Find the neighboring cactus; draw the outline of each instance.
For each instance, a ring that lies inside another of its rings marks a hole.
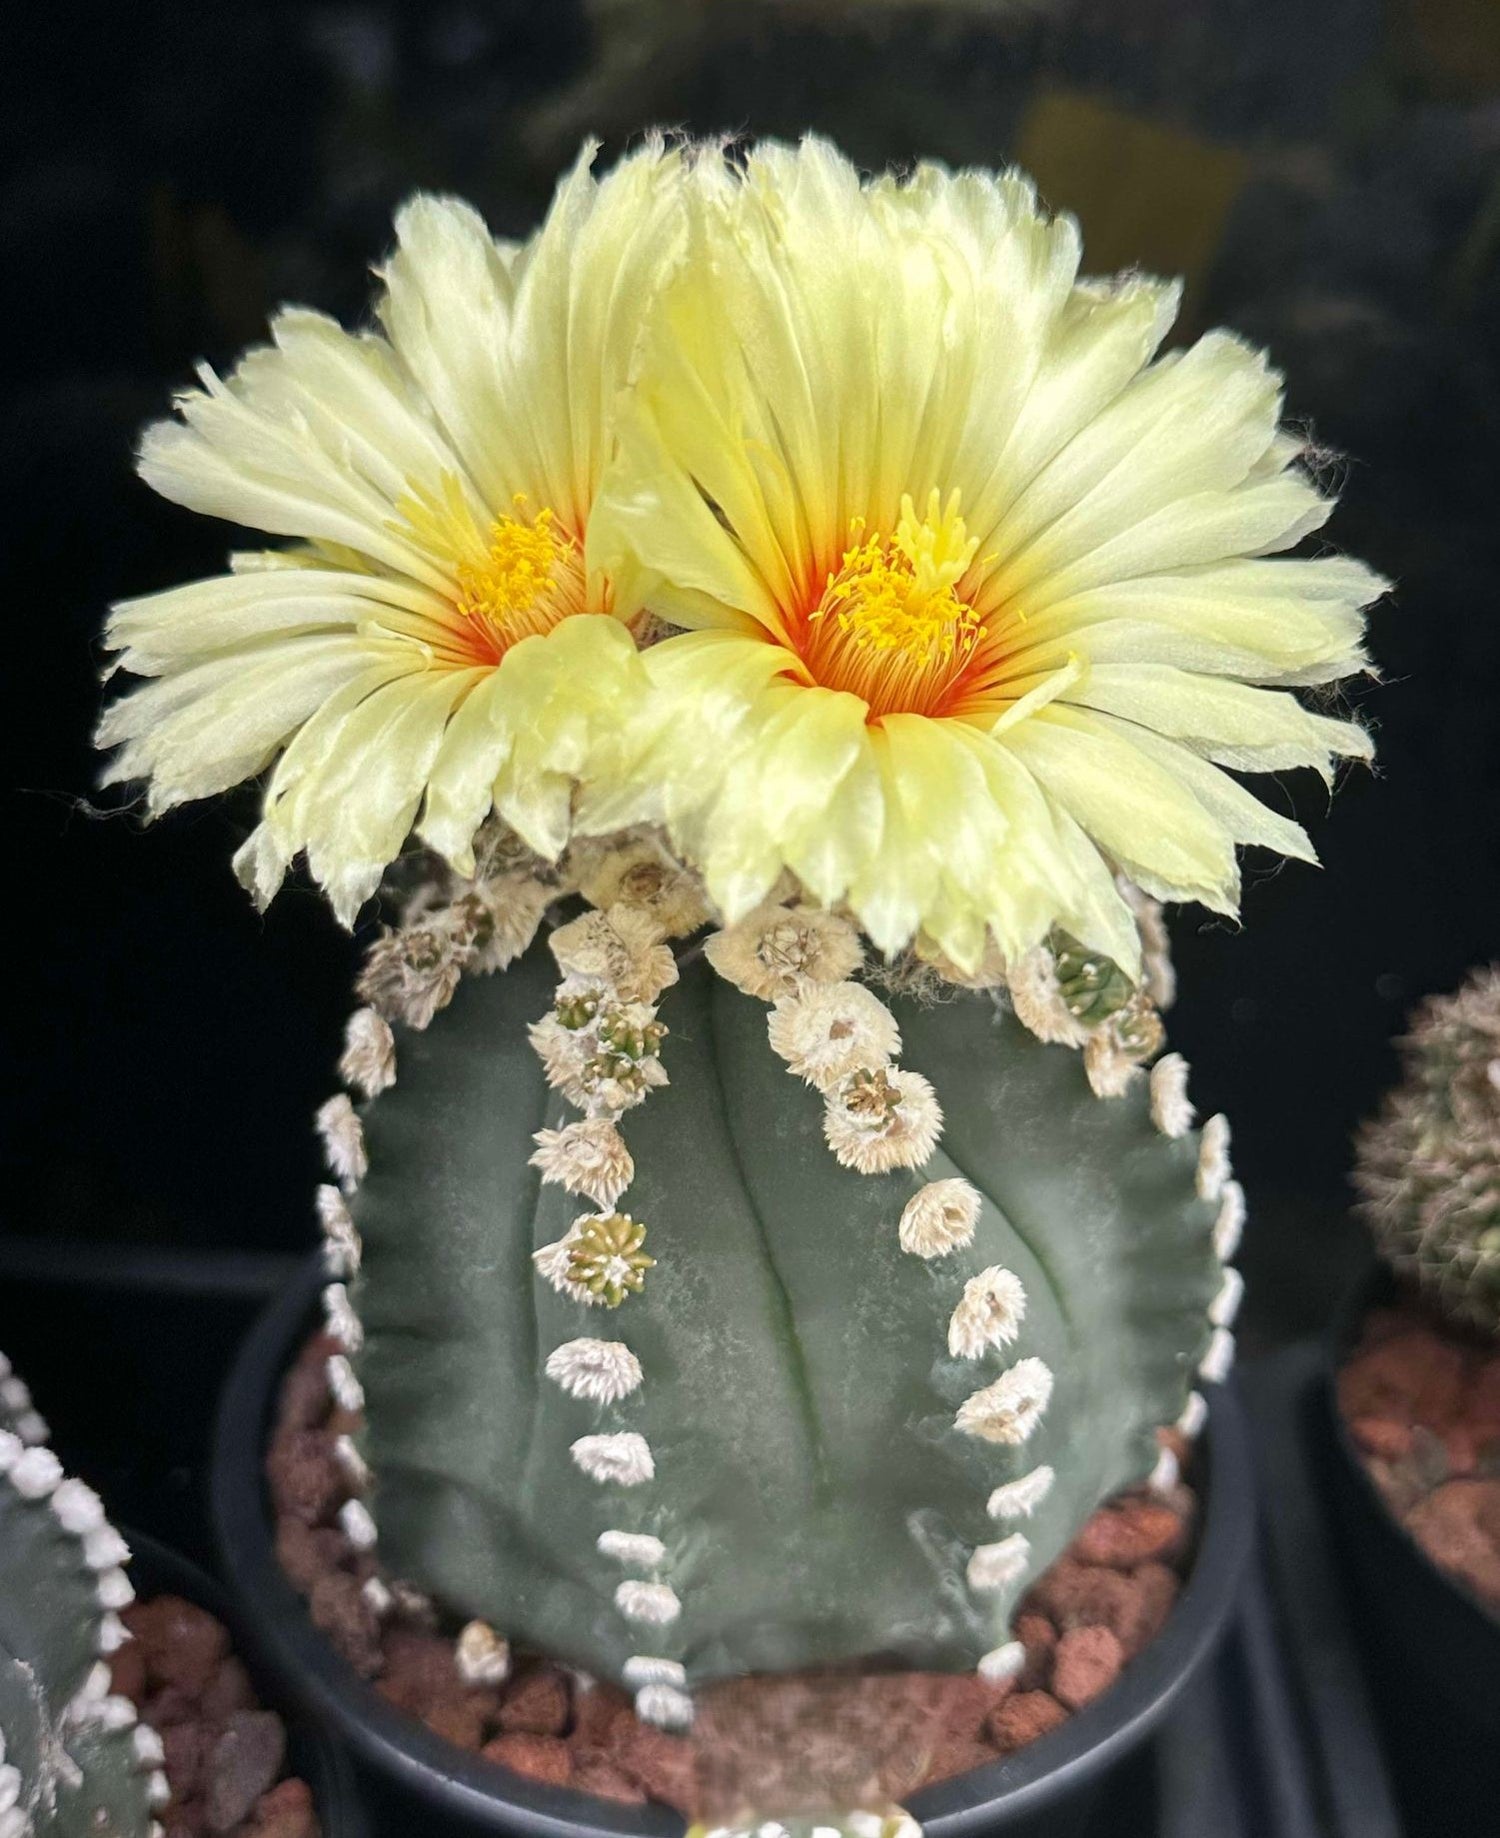
[[[160,1838],[151,1810],[167,1798],[160,1742],[126,1698],[111,1695],[107,1657],[129,1637],[117,1614],[133,1597],[124,1569],[129,1552],[89,1487],[64,1477],[23,1384],[0,1357],[0,1672],[0,1838]]]
[[[1363,1198],[1360,1210],[1374,1232],[1381,1255],[1453,1321],[1500,1337],[1500,966],[1475,971],[1454,995],[1430,998],[1415,1014],[1410,1034],[1401,1042],[1405,1078],[1359,1135],[1356,1181]]]
[[[689,876],[630,841],[603,887],[635,894],[524,949],[541,913],[522,872],[459,891],[376,945],[361,987],[381,1004],[353,1020],[343,1070],[369,1106],[333,1099],[319,1119],[341,1190],[323,1189],[337,1395],[367,1419],[345,1462],[369,1490],[344,1521],[399,1576],[502,1634],[633,1687],[643,1716],[676,1727],[692,1720],[691,1687],[726,1674],[814,1667],[865,1657],[1004,1677],[1020,1663],[1010,1621],[1017,1600],[1104,1498],[1149,1476],[1176,1478],[1157,1429],[1202,1410],[1188,1395],[1195,1367],[1222,1376],[1239,1279],[1223,1269],[1243,1217],[1220,1118],[1193,1134],[1180,1058],[1133,1077],[1114,1036],[1110,1098],[1091,1091],[1083,1054],[1035,1039],[998,990],[944,988],[940,1003],[895,993],[889,1008],[851,974],[863,956],[856,932],[836,915],[783,903],[675,955],[664,940],[703,912]],[[481,910],[516,962],[503,977],[476,977],[466,915]],[[1033,1020],[1059,982],[1032,965],[1026,983]],[[1082,1030],[1059,993],[1056,1028]],[[1126,985],[1101,1028],[1136,998]]]

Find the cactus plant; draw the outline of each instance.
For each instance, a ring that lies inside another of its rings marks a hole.
[[[649,141],[599,184],[581,162],[526,245],[496,244],[465,206],[421,198],[403,210],[373,333],[291,312],[225,382],[209,374],[142,443],[147,479],[176,500],[297,541],[236,558],[232,572],[116,608],[109,639],[139,685],[104,716],[114,778],[144,780],[153,814],[269,769],[262,819],[235,864],[264,904],[301,854],[346,923],[377,889],[417,888],[368,953],[341,1063],[346,1086],[318,1114],[333,1179],[321,1190],[333,1393],[362,1427],[341,1437],[350,1539],[384,1557],[371,1606],[425,1591],[463,1618],[459,1665],[492,1682],[516,1638],[629,1686],[648,1721],[684,1728],[704,1680],[875,1658],[1009,1676],[1021,1658],[1009,1624],[1021,1591],[1108,1493],[1176,1473],[1171,1425],[1191,1434],[1231,1356],[1242,1209],[1219,1116],[1195,1133],[1182,1058],[1163,1049],[1171,980],[1159,900],[1238,911],[1238,844],[1311,859],[1307,835],[1228,776],[1369,757],[1365,732],[1296,698],[1363,666],[1360,612],[1384,583],[1339,557],[1283,557],[1331,508],[1279,423],[1280,379],[1228,333],[1156,360],[1177,293],[1150,278],[1083,279],[1076,224],[1046,216],[1024,177],[939,170],[865,182],[831,147],[687,148]]]
[[[1455,994],[1429,998],[1416,1012],[1401,1046],[1404,1078],[1359,1135],[1355,1179],[1362,1197],[1360,1210],[1373,1231],[1380,1254],[1452,1321],[1500,1337],[1500,966],[1475,970]]]
[[[166,1800],[161,1743],[128,1699],[111,1695],[108,1657],[128,1636],[117,1614],[133,1597],[123,1566],[129,1552],[89,1487],[64,1475],[23,1383],[0,1357],[0,1569],[6,1584],[0,1591],[0,1838],[161,1838],[151,1810]]]
[[[343,1063],[362,1108],[341,1093],[320,1117],[337,1182],[323,1189],[336,1390],[366,1418],[345,1459],[369,1492],[349,1516],[394,1572],[475,1621],[633,1687],[644,1716],[683,1726],[700,1681],[869,1657],[1004,1676],[1019,1660],[1008,1629],[1016,1601],[1103,1498],[1150,1475],[1175,1478],[1156,1431],[1197,1412],[1193,1374],[1225,1370],[1238,1280],[1224,1269],[1242,1218],[1221,1118],[1193,1131],[1181,1060],[1170,1056],[1111,1099],[1094,1094],[1080,1053],[1036,1038],[1000,987],[881,997],[854,973],[863,952],[846,921],[785,902],[673,952],[649,898],[572,912],[568,861],[550,878],[564,923],[531,943],[538,903],[517,874],[421,898],[419,916],[374,945]],[[500,917],[516,959],[501,976],[476,973],[461,914],[477,906]],[[702,895],[679,866],[662,869],[693,919]],[[627,884],[640,844],[626,838],[605,885]],[[1058,1024],[1081,1026],[1054,974]]]

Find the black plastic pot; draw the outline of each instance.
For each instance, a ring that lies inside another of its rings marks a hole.
[[[1372,1661],[1371,1674],[1392,1741],[1431,1753],[1451,1746],[1467,1772],[1488,1770],[1500,1804],[1500,1748],[1474,1741],[1481,1732],[1500,1733],[1500,1622],[1466,1587],[1439,1569],[1387,1508],[1345,1424],[1337,1399],[1337,1373],[1356,1343],[1368,1311],[1395,1298],[1396,1284],[1383,1266],[1376,1266],[1346,1296],[1325,1339],[1323,1372],[1313,1397],[1315,1442],[1322,1449],[1347,1578],[1359,1601],[1358,1625]]]
[[[442,1741],[387,1703],[341,1659],[316,1628],[276,1560],[264,1481],[264,1451],[279,1380],[316,1320],[321,1272],[314,1266],[272,1305],[247,1340],[226,1387],[218,1419],[212,1481],[212,1507],[227,1578],[257,1631],[258,1645],[287,1692],[349,1749],[371,1786],[381,1831],[421,1833],[423,1838],[501,1833],[510,1838],[570,1838],[579,1833],[635,1838],[679,1833],[682,1821],[664,1809],[627,1806],[525,1780]],[[1166,1628],[1106,1695],[1021,1753],[914,1795],[910,1809],[930,1838],[1068,1838],[1079,1831],[1121,1767],[1137,1756],[1178,1695],[1204,1667],[1234,1610],[1253,1542],[1255,1502],[1245,1428],[1238,1402],[1221,1387],[1210,1387],[1201,1536],[1191,1574]]]
[[[313,1795],[324,1838],[368,1838],[368,1830],[353,1782],[351,1765],[345,1753],[322,1729],[299,1712],[281,1683],[276,1669],[268,1665],[249,1636],[243,1616],[217,1583],[183,1556],[150,1537],[126,1528],[123,1534],[131,1549],[130,1577],[139,1598],[168,1594],[180,1596],[209,1612],[229,1629],[236,1652],[247,1667],[262,1703],[284,1716],[288,1737],[288,1772],[306,1781]]]

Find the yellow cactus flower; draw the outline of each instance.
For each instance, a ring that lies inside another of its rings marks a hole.
[[[788,867],[821,902],[847,902],[880,948],[930,944],[967,970],[992,940],[1012,960],[1056,925],[1135,972],[1137,932],[1112,870],[1159,896],[1237,907],[1237,842],[1313,859],[1304,831],[1257,801],[1223,770],[1277,770],[1370,753],[1360,727],[1304,708],[1289,686],[1325,683],[1363,666],[1360,609],[1384,588],[1366,568],[1339,558],[1268,559],[1323,523],[1329,508],[1279,424],[1280,383],[1261,355],[1222,331],[1158,358],[1178,298],[1174,286],[1140,276],[1080,281],[1077,225],[1044,215],[1026,179],[928,167],[868,184],[830,147],[814,141],[759,149],[737,168],[710,152],[691,173],[689,256],[661,296],[623,436],[609,536],[657,614],[689,629],[645,653],[666,719],[636,760],[637,777],[660,782],[665,819],[730,921],[755,907]]]
[[[639,607],[600,564],[590,518],[615,454],[614,405],[633,365],[644,312],[681,239],[679,156],[651,143],[596,182],[589,149],[560,187],[544,226],[522,246],[496,242],[474,211],[454,200],[419,195],[399,213],[375,331],[354,335],[311,311],[283,311],[272,324],[272,345],[250,352],[226,381],[211,372],[144,436],[139,469],[153,488],[187,507],[298,541],[298,546],[233,557],[232,572],[117,606],[107,628],[117,667],[152,680],[108,709],[97,738],[117,751],[108,779],[145,781],[150,814],[226,789],[272,765],[261,822],[235,864],[264,903],[300,850],[348,923],[413,829],[463,873],[473,872],[472,837],[493,806],[540,853],[554,857],[568,837],[572,799],[598,734],[613,729],[645,683],[630,626]]]

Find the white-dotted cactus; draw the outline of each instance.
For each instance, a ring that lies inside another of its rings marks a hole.
[[[0,1356],[0,1659],[0,1838],[143,1838],[160,1832],[152,1812],[167,1799],[161,1745],[127,1699],[111,1695],[107,1659],[128,1637],[118,1615],[133,1597],[123,1566],[130,1553],[92,1491],[78,1480],[65,1478],[24,1385]]]
[[[858,935],[837,916],[785,903],[675,950],[660,908],[641,902],[575,913],[498,976],[392,973],[426,949],[398,932],[380,943],[361,986],[386,1012],[356,1014],[343,1067],[364,1107],[336,1098],[319,1116],[335,1182],[323,1190],[335,1396],[367,1420],[344,1465],[362,1492],[345,1517],[350,1537],[464,1617],[473,1665],[491,1665],[502,1636],[627,1684],[650,1721],[685,1728],[700,1681],[873,1657],[1005,1677],[1020,1660],[1009,1624],[1018,1599],[1103,1499],[1133,1483],[1176,1479],[1158,1430],[1197,1422],[1195,1374],[1227,1371],[1238,1279],[1224,1268],[1243,1218],[1221,1117],[1195,1132],[1180,1058],[1139,1072],[1144,1046],[1118,1020],[1146,1012],[1111,967],[1085,968],[1081,1018],[1055,969],[1029,978],[1031,1010],[1051,1003],[1072,1045],[1045,1045],[998,991],[946,988],[940,1003],[880,992],[862,978]]]

